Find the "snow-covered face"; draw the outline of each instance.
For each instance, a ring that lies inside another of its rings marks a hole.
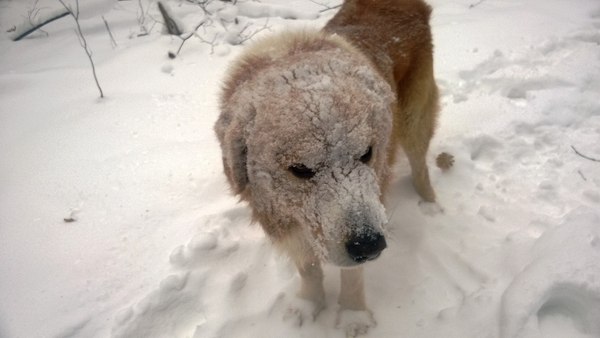
[[[391,130],[390,87],[367,67],[348,70],[347,65],[329,62],[325,71],[316,66],[299,66],[283,72],[273,70],[274,76],[267,74],[254,83],[252,94],[253,117],[245,127],[248,184],[252,195],[252,203],[259,213],[265,214],[283,228],[295,223],[321,258],[338,266],[351,266],[377,258],[386,245],[382,230],[387,218],[381,200],[380,184],[386,169],[387,147]]]

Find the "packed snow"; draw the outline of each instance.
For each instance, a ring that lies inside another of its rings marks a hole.
[[[276,0],[225,2],[215,0],[203,8],[190,1],[165,0],[188,34],[202,21],[206,20],[172,60],[166,55],[177,52],[183,39],[164,34],[156,2],[82,0],[82,24],[106,98],[99,100],[87,58],[75,34],[72,18],[59,19],[17,43],[11,40],[15,30],[62,8],[56,0],[40,0],[32,12],[34,1],[0,0],[0,189],[0,337],[344,337],[344,332],[336,327],[339,268],[325,266],[326,309],[312,322],[299,323],[290,318],[288,305],[295,302],[299,278],[290,260],[276,253],[258,225],[251,225],[249,209],[230,194],[222,171],[220,150],[212,127],[218,115],[217,96],[227,64],[252,40],[287,29],[324,26],[340,1]],[[367,300],[377,323],[367,337],[530,338],[600,338],[600,3],[594,0],[455,0],[429,0],[434,10],[432,27],[436,48],[436,74],[441,91],[442,111],[429,156],[432,181],[439,200],[438,205],[422,204],[411,185],[408,164],[400,162],[388,206],[388,247],[379,259],[365,266]],[[443,172],[434,166],[434,157],[442,151],[455,155],[455,167]],[[117,44],[113,49],[103,18],[107,21]]]

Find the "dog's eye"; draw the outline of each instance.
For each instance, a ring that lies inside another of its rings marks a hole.
[[[305,179],[309,179],[315,176],[316,172],[312,169],[309,168],[302,164],[292,164],[288,169],[293,175],[299,178]]]
[[[370,146],[365,154],[360,157],[360,161],[364,163],[368,163],[371,160],[372,156],[372,147]]]

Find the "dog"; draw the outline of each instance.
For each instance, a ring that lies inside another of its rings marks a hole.
[[[376,259],[387,246],[383,230],[387,222],[384,204],[393,166],[401,146],[410,164],[415,190],[425,202],[434,202],[436,198],[430,182],[426,156],[435,127],[438,110],[438,92],[433,73],[433,46],[429,23],[431,7],[421,0],[346,0],[337,13],[320,31],[285,32],[261,40],[246,48],[228,69],[220,96],[220,115],[214,128],[221,146],[224,171],[233,192],[247,202],[252,211],[253,219],[259,223],[276,247],[288,254],[297,267],[302,282],[298,296],[311,304],[313,317],[325,306],[321,261],[341,267],[340,313],[348,310],[369,313],[365,300],[362,264]],[[362,323],[351,324],[350,335],[364,332],[375,323],[371,318]]]

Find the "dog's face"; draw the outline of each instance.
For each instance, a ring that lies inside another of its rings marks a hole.
[[[391,105],[393,98],[389,85],[367,65],[356,65],[349,61],[331,59],[326,61],[297,61],[274,66],[265,70],[238,90],[232,97],[236,109],[226,121],[222,116],[220,122],[228,124],[222,133],[225,171],[235,189],[240,193],[243,189],[251,198],[251,204],[260,219],[268,219],[270,224],[262,224],[266,231],[276,237],[285,237],[285,231],[301,231],[316,253],[325,260],[340,266],[351,266],[377,258],[386,245],[382,231],[387,218],[381,200],[380,185],[385,174],[387,150],[392,121]]]

